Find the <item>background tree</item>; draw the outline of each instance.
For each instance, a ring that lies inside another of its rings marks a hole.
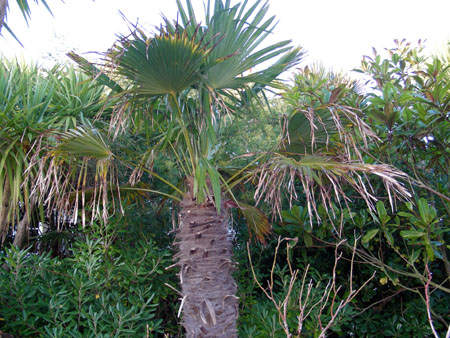
[[[31,223],[35,224],[33,236],[37,230],[37,225],[52,209],[45,197],[40,195],[39,185],[35,180],[38,174],[43,174],[49,167],[35,165],[48,150],[50,145],[55,143],[58,132],[62,132],[75,128],[81,123],[86,123],[104,106],[103,87],[85,80],[89,78],[71,68],[59,67],[46,71],[33,66],[27,66],[4,60],[0,66],[0,94],[2,98],[0,117],[3,126],[0,132],[0,147],[2,151],[0,158],[0,234],[3,244],[8,234],[14,234],[14,246],[23,247],[27,243]],[[51,180],[51,184],[57,183]]]
[[[399,42],[400,46],[388,51],[390,56],[384,59],[378,54],[364,59],[362,66],[366,73],[372,77],[373,88],[369,91],[342,77],[309,67],[302,70],[295,76],[295,85],[285,93],[293,115],[293,120],[307,117],[297,115],[299,111],[310,112],[313,108],[324,116],[330,113],[322,109],[328,101],[358,112],[365,124],[377,134],[367,148],[361,147],[360,155],[366,163],[388,162],[410,174],[409,182],[417,187],[414,191],[414,203],[399,203],[397,211],[389,211],[386,189],[380,182],[370,181],[373,195],[379,200],[372,210],[352,192],[343,187],[344,192],[351,200],[351,212],[339,210],[335,205],[318,205],[318,212],[322,220],[321,227],[313,227],[308,220],[308,196],[302,195],[299,187],[295,187],[299,200],[291,209],[285,204],[282,213],[283,222],[273,230],[281,236],[303,238],[304,246],[293,249],[293,257],[298,256],[297,266],[303,267],[309,263],[316,268],[324,264],[326,257],[331,255],[344,238],[349,248],[343,254],[350,262],[352,247],[357,239],[360,243],[356,248],[358,260],[365,263],[356,265],[353,271],[358,271],[353,285],[361,285],[377,270],[378,278],[369,282],[367,290],[353,301],[354,307],[333,330],[353,331],[357,335],[400,336],[433,334],[430,323],[434,323],[435,335],[446,332],[448,327],[446,315],[450,311],[445,300],[448,295],[446,260],[448,245],[448,183],[448,173],[444,168],[447,154],[440,150],[448,148],[448,117],[445,97],[448,93],[447,68],[436,58],[425,59],[421,50]],[[330,156],[336,156],[342,147],[338,130],[325,119],[316,121],[317,147]],[[308,124],[294,124],[290,127],[301,125],[306,128],[299,138],[292,138],[290,146],[308,148],[303,135],[310,135]],[[428,97],[431,92],[440,93],[441,104],[432,103]],[[342,264],[337,273],[343,277],[351,269]],[[333,268],[329,266],[317,271],[319,275]],[[344,123],[342,128],[348,128],[350,124]],[[333,140],[326,146],[326,139]],[[435,145],[433,135],[437,135]]]

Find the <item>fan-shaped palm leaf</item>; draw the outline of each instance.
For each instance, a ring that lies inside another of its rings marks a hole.
[[[200,79],[202,70],[206,67],[205,61],[210,51],[203,42],[197,42],[189,37],[180,29],[174,32],[161,30],[159,35],[149,38],[141,32],[134,32],[130,38],[125,39],[109,57],[109,61],[117,64],[117,71],[128,79],[136,86],[132,91],[138,94],[151,96],[153,95],[170,94],[174,95],[191,86]]]
[[[80,126],[76,129],[65,132],[60,134],[60,143],[52,152],[53,155],[62,155],[68,157],[72,157],[81,158],[85,157],[92,158],[96,160],[112,160],[113,155],[100,133],[96,129],[83,127]]]
[[[220,1],[215,1],[215,7],[211,16],[209,12],[211,5],[208,0],[206,13],[205,32],[207,39],[220,38],[220,42],[213,48],[209,56],[209,60],[225,60],[216,64],[205,72],[209,87],[216,89],[239,89],[248,85],[261,84],[268,85],[284,71],[299,62],[303,54],[299,49],[294,49],[289,46],[290,41],[283,41],[258,50],[262,43],[272,32],[275,26],[273,17],[265,19],[268,9],[268,4],[259,0],[247,9],[248,0],[231,7],[228,1],[224,4]],[[198,22],[192,9],[191,0],[186,0],[187,12],[183,7],[180,0],[177,0],[178,8],[184,25],[188,27],[191,22]],[[278,56],[282,56],[275,64],[261,70],[257,69],[265,62],[274,59]],[[193,39],[193,30],[187,30]]]

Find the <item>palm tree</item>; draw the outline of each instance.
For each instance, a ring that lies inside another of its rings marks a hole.
[[[40,167],[35,165],[50,145],[54,143],[58,132],[62,132],[77,127],[82,121],[91,119],[104,105],[102,87],[90,81],[86,82],[87,77],[71,68],[56,67],[49,71],[40,70],[37,66],[27,66],[5,60],[0,63],[0,120],[2,124],[0,135],[0,244],[3,244],[8,233],[14,233],[14,246],[23,247],[27,242],[32,216],[39,208],[44,207],[43,196],[40,196],[39,187],[34,180],[38,172],[41,174],[47,170],[46,166]]]
[[[139,125],[139,118],[144,118],[159,134],[142,158],[141,164],[132,175],[132,181],[141,175],[142,170],[150,172],[151,176],[168,184],[173,191],[168,195],[180,201],[179,226],[176,235],[176,241],[179,251],[176,256],[181,286],[183,322],[188,337],[237,337],[236,322],[238,315],[238,300],[236,296],[236,285],[232,278],[233,264],[226,199],[224,193],[232,195],[227,182],[216,166],[214,155],[220,144],[220,129],[225,115],[240,114],[251,108],[251,102],[269,86],[279,86],[275,79],[285,70],[296,64],[302,56],[302,51],[289,46],[289,40],[261,48],[262,44],[274,28],[274,17],[265,19],[269,7],[260,0],[249,6],[246,2],[232,6],[229,2],[215,1],[213,8],[208,0],[204,22],[199,22],[195,16],[191,1],[187,0],[185,9],[178,0],[179,22],[170,23],[167,19],[153,36],[149,37],[140,29],[136,29],[131,35],[122,39],[106,54],[107,68],[123,78],[129,87],[119,93],[121,102],[115,110],[113,135],[130,120]],[[171,151],[183,175],[185,189],[181,189],[177,183],[170,183],[150,169],[154,154],[165,149]],[[62,145],[72,155],[88,155],[78,148],[70,146],[74,141],[83,142],[83,131],[79,130],[79,134],[68,136]],[[94,68],[72,55],[86,70],[96,73]],[[268,226],[257,212],[253,212],[253,219]],[[265,66],[265,62],[278,58],[272,65]],[[240,206],[248,213],[253,208]],[[60,149],[60,154],[68,153]]]
[[[351,177],[356,172],[377,174],[400,193],[402,186],[394,179],[401,174],[389,168],[357,163],[348,151],[346,157],[332,156],[322,152],[314,156],[314,145],[306,152],[298,152],[290,143],[290,137],[299,139],[304,130],[291,127],[294,123],[307,124],[310,137],[318,121],[314,116],[301,120],[299,110],[287,121],[291,126],[284,135],[277,151],[269,152],[257,157],[247,166],[226,177],[215,162],[215,154],[220,144],[224,117],[245,113],[254,108],[254,101],[264,101],[264,93],[270,87],[281,88],[277,78],[283,72],[299,62],[303,52],[289,46],[289,40],[263,47],[263,43],[274,27],[274,18],[265,19],[269,7],[258,0],[249,7],[247,1],[233,6],[227,1],[216,0],[213,7],[207,2],[204,23],[197,20],[190,0],[186,0],[186,8],[177,0],[180,21],[172,23],[166,20],[154,35],[149,37],[138,27],[127,37],[122,38],[106,55],[106,71],[114,77],[119,76],[125,88],[121,90],[115,82],[110,86],[119,101],[112,116],[110,132],[113,138],[127,127],[151,127],[151,143],[130,178],[134,184],[144,171],[170,187],[170,192],[157,192],[180,202],[179,225],[176,234],[177,252],[176,257],[181,285],[183,324],[188,337],[237,337],[238,300],[232,274],[234,268],[227,210],[230,206],[239,207],[262,236],[270,230],[267,220],[257,209],[236,201],[231,190],[239,182],[255,177],[259,180],[255,196],[260,200],[264,194],[277,212],[281,198],[281,187],[289,186],[293,195],[294,179],[299,178],[306,191],[309,209],[314,210],[314,185],[318,185],[320,196],[328,203],[330,194],[326,187],[333,186],[337,196],[340,192],[339,178],[348,182],[371,201],[360,176]],[[98,176],[99,191],[107,191],[107,167],[117,156],[113,154],[99,134],[82,129],[66,134],[61,144],[53,153],[67,158],[86,157],[99,160],[102,174]],[[168,181],[152,169],[155,153],[171,153],[182,173],[184,185]],[[328,101],[321,109],[329,112],[327,118],[335,122],[340,136],[345,137],[339,121],[338,111],[343,111],[347,121],[364,133],[368,133],[354,111]],[[105,75],[79,57],[72,55],[84,69],[106,84]],[[272,65],[266,67],[266,62],[278,58]],[[59,161],[60,157],[54,156],[52,160]],[[321,177],[313,172],[323,173]]]
[[[301,55],[300,50],[289,47],[289,40],[259,50],[263,41],[272,32],[274,18],[264,19],[269,7],[258,1],[247,9],[246,2],[231,7],[230,1],[215,1],[212,11],[208,0],[205,20],[202,24],[196,18],[190,0],[186,9],[177,1],[181,21],[172,24],[167,21],[155,36],[149,38],[139,30],[116,46],[106,58],[118,73],[130,81],[130,91],[135,101],[144,100],[159,102],[163,105],[167,123],[157,125],[158,110],[150,118],[161,130],[165,141],[172,150],[180,168],[184,172],[186,189],[180,192],[182,196],[179,215],[179,226],[175,239],[179,250],[176,256],[181,284],[183,321],[188,337],[235,337],[238,312],[238,300],[236,296],[236,285],[232,277],[233,266],[230,236],[228,231],[229,219],[223,193],[228,190],[225,180],[219,172],[214,162],[214,152],[220,143],[218,136],[219,123],[225,114],[244,112],[251,99],[275,80],[280,73],[298,62]],[[259,70],[262,63],[276,57],[280,57],[273,65]],[[127,100],[123,103],[129,105],[131,101]]]

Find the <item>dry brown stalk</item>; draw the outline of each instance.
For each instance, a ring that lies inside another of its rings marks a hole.
[[[303,273],[298,292],[298,310],[297,320],[296,337],[301,337],[304,322],[310,316],[313,309],[319,308],[319,312],[317,316],[317,320],[320,331],[319,337],[325,337],[326,332],[333,326],[339,314],[354,298],[374,277],[376,272],[356,290],[353,289],[353,269],[356,247],[356,240],[353,249],[349,282],[350,288],[347,297],[337,302],[337,296],[342,287],[336,285],[336,271],[337,265],[342,256],[342,252],[339,251],[339,247],[346,243],[344,239],[336,245],[335,252],[335,258],[332,277],[328,282],[319,300],[313,303],[311,296],[313,288],[318,289],[320,282],[314,287],[312,278],[306,288],[306,280],[309,269],[309,264]],[[272,302],[278,314],[278,320],[287,338],[293,337],[288,322],[288,305],[292,303],[292,297],[295,292],[296,283],[299,278],[299,269],[293,269],[289,257],[290,250],[297,242],[299,238],[283,238],[279,237],[275,252],[267,288],[263,287],[261,283],[256,276],[251,257],[249,243],[247,243],[247,249],[251,271],[255,282],[262,291],[268,300]],[[287,256],[286,260],[289,268],[289,281],[284,297],[278,300],[274,293],[274,284],[276,261],[280,247],[283,242],[286,242]],[[329,313],[331,317],[327,323],[322,323],[321,318],[325,311]]]

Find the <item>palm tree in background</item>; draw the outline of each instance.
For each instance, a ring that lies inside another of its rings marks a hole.
[[[21,248],[27,245],[33,215],[40,213],[43,220],[43,208],[50,206],[41,195],[39,187],[42,183],[34,182],[39,172],[40,176],[49,168],[37,165],[41,158],[55,142],[59,132],[65,132],[91,120],[105,104],[103,86],[87,81],[88,77],[72,68],[55,66],[52,70],[44,71],[35,66],[25,66],[13,61],[3,60],[0,64],[0,119],[1,123],[0,138],[0,246],[3,244],[8,234],[14,234],[14,245]],[[57,185],[53,178],[49,178],[49,184]],[[63,192],[59,188],[58,193]]]

